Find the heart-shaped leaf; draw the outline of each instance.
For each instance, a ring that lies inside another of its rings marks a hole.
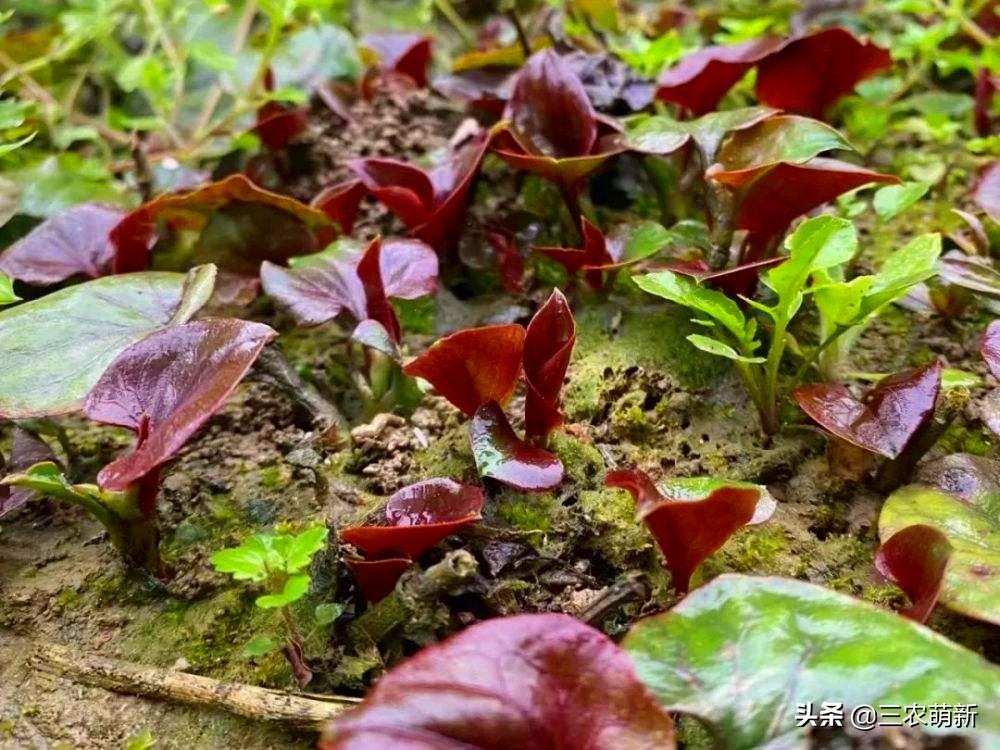
[[[416,559],[460,528],[478,520],[486,497],[480,488],[445,478],[436,478],[422,481],[403,488],[392,495],[385,505],[384,516],[378,524],[345,528],[340,533],[341,540],[356,547],[369,557],[386,557],[393,553],[397,556]]]
[[[98,482],[103,489],[123,490],[171,458],[201,426],[218,410],[252,365],[264,346],[278,335],[264,324],[231,319],[210,318],[171,327],[154,333],[122,352],[107,369],[90,392],[84,406],[85,414],[95,421],[127,427],[138,433],[139,441],[135,451],[105,466],[98,475]]]
[[[662,492],[644,472],[637,470],[609,471],[604,480],[605,486],[625,489],[633,495],[641,517],[656,540],[664,557],[675,588],[684,594],[688,591],[691,577],[699,565],[720,548],[739,529],[746,525],[765,522],[773,513],[777,503],[762,486],[711,478],[674,479],[665,484]]]
[[[833,27],[794,39],[759,62],[757,71],[756,90],[758,99],[763,103],[777,108],[821,118],[834,103],[843,96],[852,92],[858,83],[892,66],[892,59],[889,51],[870,42],[857,39],[848,29]]]
[[[909,597],[912,605],[900,613],[919,622],[926,622],[940,595],[946,569],[953,550],[946,536],[934,526],[923,524],[916,524],[901,529],[886,540],[877,551],[874,562],[875,567],[881,575],[897,584]]]
[[[192,291],[184,274],[150,272],[101,278],[60,290],[44,297],[0,312],[0,351],[4,351],[4,363],[0,370],[0,417],[18,418],[70,412],[80,408],[83,400],[108,366],[122,351],[150,334],[171,324],[186,322],[209,297],[201,293],[196,304],[189,304],[184,295]]]
[[[254,276],[263,260],[283,262],[292,257],[315,251],[333,232],[332,222],[322,211],[305,205],[290,197],[269,192],[257,186],[243,175],[237,174],[193,190],[161,195],[127,215],[111,232],[111,240],[115,247],[113,270],[117,273],[146,270],[151,267],[163,270],[185,270],[196,263],[216,263],[221,269]],[[177,242],[157,242],[182,233],[195,233],[198,239],[189,247],[173,247]]]
[[[524,410],[526,439],[539,442],[544,440],[552,430],[560,426],[564,420],[558,406],[558,400],[575,342],[575,324],[571,310],[565,297],[558,289],[553,291],[546,303],[537,311],[527,327],[524,345],[524,370],[526,385],[526,393]]]
[[[709,723],[719,742],[734,748],[808,746],[807,730],[797,718],[803,705],[812,714],[824,703],[843,704],[846,723],[858,707],[873,707],[886,724],[899,719],[904,706],[973,705],[978,717],[975,727],[935,724],[921,711],[920,730],[933,735],[968,734],[988,748],[1000,738],[1000,701],[997,694],[1000,670],[978,655],[913,622],[869,604],[819,586],[791,579],[723,575],[689,595],[668,613],[646,619],[634,627],[623,642],[641,679],[658,697],[665,708],[695,715]]]
[[[34,285],[44,286],[58,283],[74,276],[97,278],[109,272],[114,250],[108,235],[126,213],[120,209],[95,203],[85,203],[70,208],[44,221],[27,235],[12,245],[0,255],[0,270],[12,278]]]
[[[359,750],[388,744],[415,748],[506,748],[524,750],[673,750],[673,722],[637,679],[627,656],[604,634],[568,616],[559,614],[539,614],[500,618],[477,624],[441,643],[425,648],[381,678],[359,709],[329,724],[320,743],[321,750]]]
[[[494,479],[522,491],[541,491],[554,488],[562,482],[564,471],[561,461],[554,455],[536,446],[530,445],[519,439],[513,430],[501,408],[494,400],[479,407],[470,424],[470,435],[473,456],[480,476]]]
[[[764,37],[733,45],[720,45],[708,47],[689,54],[673,67],[666,70],[659,77],[656,95],[658,99],[677,103],[699,116],[714,110],[724,95],[750,68],[783,45],[785,41],[774,37]]]
[[[886,547],[911,528],[930,527],[942,536],[951,549],[950,557],[946,557],[940,593],[940,604],[966,615],[1000,625],[1000,516],[997,511],[996,494],[992,492],[976,492],[964,499],[930,487],[910,486],[896,491],[884,503],[879,519],[879,534]],[[912,557],[902,559],[899,566],[933,568],[940,563],[941,540],[924,539],[921,544],[905,551]],[[898,583],[917,606],[923,599],[917,590],[904,585],[904,574],[889,567],[885,572]]]
[[[438,258],[431,248],[419,240],[401,239],[380,240],[376,238],[363,251],[357,242],[342,239],[320,253],[295,259],[289,269],[268,262],[262,263],[260,275],[265,292],[293,316],[300,326],[316,326],[330,321],[343,311],[348,311],[358,322],[373,317],[381,310],[380,322],[390,330],[383,317],[395,318],[386,298],[414,299],[434,292],[437,286]]]
[[[931,364],[886,377],[865,393],[862,399],[857,399],[843,384],[833,383],[802,386],[794,392],[795,401],[810,417],[834,435],[856,446],[891,459],[899,455],[917,431],[932,418],[940,388],[942,365],[936,361]]]
[[[403,367],[406,374],[426,380],[443,396],[457,408],[471,418],[479,407],[488,402],[506,403],[512,395],[521,370],[525,333],[523,326],[511,324],[489,326],[460,330],[435,342],[428,350]]]

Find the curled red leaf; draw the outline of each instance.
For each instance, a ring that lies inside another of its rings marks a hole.
[[[353,231],[360,204],[367,192],[360,180],[352,179],[325,188],[313,198],[310,205],[320,210],[338,225],[342,233],[349,234]]]
[[[605,121],[600,120],[589,99],[583,85],[560,55],[550,47],[531,55],[517,76],[505,112],[507,127],[499,132],[494,147],[495,152],[513,167],[536,173],[567,188],[575,188],[579,181],[609,158],[625,150],[613,133],[608,133]]]
[[[316,326],[330,321],[343,311],[348,311],[358,322],[371,318],[379,321],[396,341],[401,340],[398,323],[388,298],[411,299],[433,293],[437,288],[438,260],[433,250],[421,241],[409,239],[393,239],[382,241],[376,238],[363,250],[353,247],[335,246],[321,253],[301,259],[288,269],[266,261],[261,267],[260,276],[265,292],[303,326]]]
[[[378,59],[377,65],[379,70],[405,76],[417,87],[426,87],[428,78],[427,74],[431,61],[433,38],[424,35],[403,33],[368,34],[360,39],[361,45],[374,52]]]
[[[425,379],[452,404],[471,418],[480,406],[488,402],[506,403],[513,393],[521,369],[525,332],[521,325],[506,324],[464,329],[438,340],[424,353],[407,364],[403,369],[408,375]]]
[[[351,571],[362,593],[369,602],[377,602],[392,592],[397,582],[404,572],[415,563],[411,558],[389,558],[370,560],[349,557],[345,559],[345,563]]]
[[[760,272],[787,260],[787,255],[762,260],[756,261],[718,270],[713,269],[702,259],[690,261],[675,261],[662,264],[656,268],[663,268],[692,277],[699,283],[703,283],[718,288],[733,297],[750,294],[756,288]]]
[[[1000,320],[994,320],[988,326],[980,344],[980,350],[990,372],[996,379],[1000,380]]]
[[[525,431],[527,440],[537,442],[544,441],[548,434],[563,423],[564,418],[559,409],[559,396],[575,343],[575,324],[571,310],[564,295],[556,288],[545,304],[535,314],[527,327],[524,345],[524,370],[526,386],[525,408]]]
[[[501,618],[478,624],[441,643],[426,648],[382,677],[358,710],[329,724],[320,743],[321,750],[354,750],[391,745],[403,748],[516,748],[524,750],[673,750],[675,746],[672,720],[637,677],[629,657],[604,634],[568,616],[559,614],[538,614]]]
[[[480,476],[494,479],[522,491],[541,491],[551,489],[559,485],[563,479],[564,467],[559,459],[547,451],[524,442],[514,432],[500,406],[492,400],[478,408],[470,424],[470,436],[473,455]]]
[[[201,426],[219,409],[247,372],[265,345],[278,335],[267,325],[233,319],[208,318],[159,330],[122,352],[107,369],[87,397],[83,410],[88,417],[98,422],[126,427],[136,432],[140,439],[135,451],[103,467],[97,481],[104,489],[123,490],[169,460]]]
[[[786,43],[777,37],[765,37],[733,45],[720,45],[708,47],[689,54],[675,66],[664,71],[659,78],[655,97],[661,100],[674,102],[688,109],[696,116],[712,111],[728,90],[745,75],[748,70],[768,55],[781,48]]]
[[[722,546],[735,532],[744,526],[765,521],[772,515],[775,508],[775,501],[759,487],[719,482],[706,486],[707,493],[677,493],[678,497],[664,497],[648,475],[638,470],[609,471],[604,480],[605,486],[625,489],[633,495],[641,517],[660,548],[676,589],[683,594],[688,592],[691,577],[699,565]]]
[[[756,87],[757,97],[761,102],[774,107],[819,118],[841,97],[852,92],[857,84],[893,65],[889,51],[870,42],[859,39],[846,29],[834,26],[791,40],[761,60],[758,65]]]
[[[165,194],[151,200],[123,218],[109,234],[115,250],[112,270],[117,274],[146,270],[153,266],[152,248],[157,245],[158,257],[162,247],[156,242],[176,232],[201,233],[190,252],[177,259],[167,256],[161,270],[185,270],[190,264],[215,263],[220,269],[248,275],[255,275],[262,260],[283,262],[292,257],[313,252],[332,237],[332,223],[322,211],[305,205],[290,197],[270,192],[257,186],[244,175],[237,174],[192,190]]]
[[[407,226],[413,236],[426,242],[440,252],[451,252],[457,241],[465,215],[469,191],[481,164],[491,137],[489,133],[484,132],[479,134],[430,171],[393,159],[355,159],[346,164],[368,191]]]
[[[121,209],[94,203],[85,203],[72,207],[46,220],[0,254],[0,270],[8,276],[33,285],[45,286],[58,283],[74,276],[96,278],[109,273],[114,251],[109,234],[125,215]]]
[[[269,101],[258,108],[256,115],[256,124],[253,129],[265,147],[272,151],[282,151],[292,139],[304,132],[308,126],[308,114],[306,110],[288,105],[277,101]]]
[[[924,524],[916,524],[900,530],[881,545],[876,554],[874,562],[876,568],[881,575],[897,584],[906,593],[912,605],[900,613],[919,622],[925,622],[936,604],[942,589],[946,569],[953,549],[945,534],[935,527]]]
[[[384,523],[373,525],[345,528],[340,533],[341,540],[359,549],[368,557],[382,557],[391,555],[416,559],[458,529],[479,519],[486,497],[480,488],[445,478],[435,478],[422,481],[403,488],[390,497],[384,509]]]
[[[927,365],[886,377],[858,399],[842,384],[833,383],[806,385],[794,391],[795,400],[807,415],[832,434],[856,446],[891,459],[900,455],[916,432],[933,417],[941,381],[942,365],[936,361]]]

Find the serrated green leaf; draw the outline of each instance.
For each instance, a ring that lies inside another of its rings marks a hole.
[[[291,538],[284,551],[286,573],[296,573],[309,565],[314,554],[324,548],[328,534],[327,526],[315,526]]]
[[[281,592],[276,594],[269,594],[258,597],[255,601],[257,606],[265,609],[283,607],[301,598],[307,593],[310,583],[310,577],[306,574],[300,573],[291,576],[287,579]]]

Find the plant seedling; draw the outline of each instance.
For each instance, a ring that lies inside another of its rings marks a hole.
[[[427,86],[429,68],[432,56],[433,39],[425,35],[404,33],[382,33],[366,35],[360,39],[360,44],[365,51],[375,58],[376,62],[366,73],[361,83],[361,93],[367,100],[372,98],[376,89],[394,85],[401,85],[419,88]]]
[[[0,272],[0,307],[10,305],[21,300],[14,291],[12,279],[4,273]]]
[[[384,507],[384,516],[372,525],[343,528],[339,534],[341,542],[353,546],[364,556],[351,556],[345,559],[366,598],[373,603],[379,601],[391,592],[402,573],[427,551],[461,528],[478,520],[486,497],[480,488],[444,478],[426,480],[404,487],[391,496]]]
[[[310,576],[307,570],[315,553],[325,548],[328,530],[325,526],[314,526],[298,534],[255,534],[236,547],[226,548],[213,554],[211,561],[217,572],[230,574],[236,581],[247,581],[265,591],[255,599],[255,605],[263,609],[279,609],[285,629],[283,651],[291,666],[300,687],[305,687],[312,678],[312,673],[305,661],[303,654],[304,640],[290,605],[306,596],[310,585]],[[267,641],[259,637],[252,640],[250,651],[253,656],[267,653]],[[326,619],[326,614],[317,612],[317,619]]]
[[[610,750],[620,746],[636,750],[662,750],[674,747],[674,726],[670,717],[635,676],[634,669],[626,655],[603,633],[565,614],[537,614],[498,618],[474,625],[439,644],[429,646],[382,677],[359,709],[344,719],[331,722],[318,745],[324,750],[343,750],[383,742],[386,737],[418,737],[426,747],[445,747],[458,742],[468,747],[559,748],[566,750]]]
[[[883,576],[897,584],[911,600],[911,606],[901,612],[904,616],[923,623],[930,615],[940,596],[946,569],[953,549],[945,535],[932,525],[918,524],[900,530],[886,540],[878,549],[874,562],[876,570]]]
[[[688,592],[691,578],[700,564],[722,547],[735,532],[746,525],[759,524],[769,519],[777,506],[772,496],[761,486],[706,477],[668,480],[661,491],[644,472],[637,470],[608,471],[603,485],[627,490],[636,502],[639,515],[657,542],[666,562],[674,586],[682,595]]]

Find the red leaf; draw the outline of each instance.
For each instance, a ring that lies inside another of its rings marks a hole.
[[[672,720],[637,678],[630,658],[602,633],[566,615],[541,614],[501,618],[478,624],[441,643],[425,648],[381,678],[359,709],[329,724],[320,743],[321,750],[364,750],[377,747],[423,750],[452,748],[522,750],[666,750],[675,748]]]
[[[1000,75],[994,75],[986,68],[982,68],[976,78],[975,95],[974,124],[978,135],[984,137],[990,136],[994,130],[992,111],[993,111],[993,101],[1000,86]]]
[[[1000,222],[1000,161],[994,161],[982,172],[973,189],[971,197],[984,212],[995,221]]]
[[[358,322],[373,316],[386,326],[383,316],[395,314],[384,306],[389,303],[383,297],[411,299],[435,292],[437,284],[438,260],[432,249],[418,240],[390,239],[381,243],[377,256],[381,279],[374,279],[371,266],[361,267],[364,255],[359,249],[336,247],[302,259],[289,268],[266,262],[261,265],[260,275],[265,292],[294,317],[300,326],[314,326],[326,323],[346,309]],[[374,297],[368,297],[362,270]],[[378,239],[368,245],[370,251]],[[380,285],[384,294],[378,292]]]
[[[366,560],[358,558],[346,558],[345,563],[353,574],[361,591],[367,600],[374,603],[379,601],[392,592],[398,580],[407,569],[414,564],[410,558],[389,558],[377,560]]]
[[[531,172],[568,189],[576,189],[582,179],[601,166],[610,158],[623,152],[627,149],[618,141],[616,135],[610,135],[600,138],[594,148],[594,153],[578,156],[557,158],[532,154],[507,130],[501,130],[497,135],[493,149],[497,155],[515,169]]]
[[[258,136],[265,147],[272,151],[282,151],[291,140],[306,130],[308,126],[308,114],[306,110],[292,107],[277,101],[270,101],[258,108],[256,115],[256,124],[253,130]]]
[[[392,340],[398,344],[402,339],[401,327],[397,316],[389,300],[383,281],[381,269],[381,239],[375,238],[366,248],[356,268],[356,274],[362,285],[365,299],[367,317],[372,319],[383,325]],[[436,255],[434,264],[436,269]]]
[[[58,283],[74,276],[97,278],[109,272],[114,250],[108,235],[126,214],[120,209],[93,203],[84,203],[70,208],[46,220],[0,254],[0,270],[12,278],[34,285],[44,286]]]
[[[596,114],[581,82],[558,53],[553,48],[546,48],[532,55],[525,63],[517,77],[504,115],[511,121],[511,130],[519,144],[530,154],[557,158],[576,157],[590,154],[598,138]]]
[[[259,187],[243,175],[237,174],[193,190],[160,195],[127,215],[109,234],[116,251],[112,270],[117,274],[146,270],[152,266],[151,252],[158,239],[169,234],[169,230],[199,232],[212,225],[213,219],[219,219],[218,236],[207,242],[204,236],[200,237],[193,254],[195,263],[215,262],[221,269],[249,275],[255,274],[262,260],[283,261],[290,257],[314,252],[332,233],[331,223],[325,214],[290,197],[270,192]],[[188,263],[181,261],[179,270],[186,270]],[[219,213],[225,209],[233,213],[227,217]]]
[[[405,75],[418,87],[425,87],[427,83],[427,73],[431,60],[433,39],[430,37],[417,34],[395,33],[368,34],[360,40],[361,45],[373,51],[378,56],[378,67],[382,70]]]
[[[509,232],[499,231],[489,231],[486,239],[496,252],[501,279],[504,289],[510,294],[521,294],[524,290],[523,278],[525,269],[524,260],[519,251],[513,235]]]
[[[13,431],[11,458],[9,465],[5,467],[2,454],[0,457],[0,478],[6,475],[23,472],[38,463],[46,461],[58,462],[49,445],[34,434],[16,426]],[[0,518],[26,504],[35,496],[35,492],[29,489],[0,485]]]
[[[1000,380],[1000,320],[994,320],[988,326],[980,344],[980,350],[990,372],[996,379]]]
[[[881,575],[897,584],[911,600],[911,606],[900,613],[921,623],[926,621],[938,600],[944,580],[944,576],[953,548],[944,533],[931,525],[917,524],[902,529],[889,538],[877,551],[874,562],[876,569]]]
[[[494,400],[481,406],[476,412],[470,424],[470,435],[473,454],[480,476],[491,478],[523,491],[541,491],[554,488],[561,483],[564,473],[563,465],[556,456],[536,446],[529,445],[518,438],[514,432],[501,408]]]
[[[856,399],[844,385],[831,383],[807,385],[794,391],[796,401],[806,414],[834,435],[856,446],[891,459],[899,456],[913,436],[933,415],[940,386],[942,365],[936,362],[887,377],[865,393],[861,400]]]
[[[385,505],[385,524],[345,528],[340,533],[341,541],[353,545],[370,558],[405,557],[416,559],[460,528],[478,520],[486,497],[480,488],[444,478],[436,478],[422,481],[403,488],[392,495]]]
[[[482,404],[493,401],[502,404],[507,402],[513,393],[521,368],[525,331],[521,325],[507,324],[464,329],[438,340],[425,352],[402,368],[406,374],[424,379],[431,383],[438,392],[470,418]]]
[[[466,103],[470,110],[479,110],[486,115],[487,121],[492,122],[502,117],[513,81],[516,75],[509,66],[488,66],[460,71],[435,79],[431,86],[444,97]]]
[[[239,320],[210,318],[172,327],[156,332],[124,351],[108,368],[88,395],[84,408],[86,415],[96,421],[130,428],[141,436],[135,451],[105,466],[98,476],[98,482],[104,489],[123,490],[171,458],[185,443],[221,406],[247,372],[265,345],[277,336],[267,325]]]
[[[870,42],[860,40],[844,28],[834,27],[792,40],[760,61],[757,70],[756,93],[761,102],[771,106],[819,118],[841,97],[852,92],[858,83],[892,66],[892,60],[889,51]]]
[[[674,67],[664,71],[659,78],[656,97],[661,100],[674,102],[688,109],[696,116],[712,111],[728,90],[755,64],[784,45],[786,41],[773,37],[765,37],[730,46],[720,45],[704,48],[688,55]]]
[[[537,311],[527,327],[524,345],[524,370],[526,385],[525,412],[525,434],[529,441],[544,441],[548,434],[563,423],[564,418],[558,407],[559,396],[575,342],[575,325],[571,309],[564,295],[556,288],[545,304]]]
[[[647,474],[638,470],[609,471],[605,478],[605,486],[625,489],[632,494],[639,509],[639,514],[656,540],[664,557],[675,588],[682,593],[687,593],[691,577],[699,565],[724,545],[733,534],[745,525],[765,521],[774,511],[774,501],[759,489],[752,487],[722,485],[700,499],[682,498],[664,498]]]
[[[360,180],[347,180],[324,189],[313,198],[310,205],[320,210],[338,225],[342,233],[350,234],[353,230],[361,201],[366,194],[366,189]]]
[[[581,217],[581,234],[583,241],[583,248],[570,248],[546,246],[535,246],[531,248],[563,266],[570,275],[583,270],[587,270],[586,279],[593,289],[604,289],[606,282],[603,270],[615,270],[623,252],[620,244],[610,243],[602,231],[585,217]]]
[[[733,297],[741,295],[749,296],[756,287],[760,272],[787,260],[787,256],[780,256],[757,261],[715,271],[703,260],[669,262],[656,267],[662,268],[693,277],[700,284],[707,284],[718,288]]]
[[[737,228],[747,230],[749,250],[744,259],[750,262],[757,260],[767,251],[774,240],[782,235],[794,219],[855,188],[871,183],[899,183],[897,177],[868,170],[840,160],[817,157],[800,164],[782,162],[756,168],[728,171],[712,168],[706,173],[707,177],[737,190],[739,203],[736,222]]]
[[[348,161],[347,168],[354,172],[365,187],[411,230],[426,222],[434,208],[435,198],[434,186],[425,170],[394,159],[367,158]]]

